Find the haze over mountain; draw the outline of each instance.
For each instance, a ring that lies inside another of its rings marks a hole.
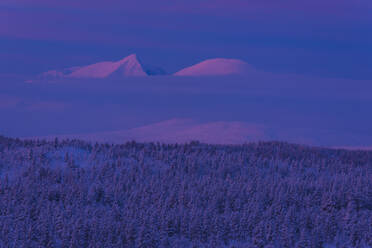
[[[372,103],[371,88],[371,81],[310,78],[261,73],[254,73],[248,80],[244,77],[179,77],[175,76],[165,77],[132,77],[123,84],[109,78],[93,80],[86,78],[59,79],[55,81],[67,83],[39,83],[25,84],[23,78],[1,77],[0,92],[0,134],[13,137],[42,137],[54,135],[68,135],[73,134],[99,136],[103,139],[120,138],[109,134],[115,131],[123,132],[129,139],[169,140],[197,139],[214,143],[225,142],[233,143],[256,140],[276,140],[332,147],[371,147],[372,137],[370,107]],[[158,123],[176,118],[196,120],[196,123],[179,121]],[[250,130],[254,131],[259,136],[248,136]],[[240,127],[236,122],[243,123]],[[252,129],[252,125],[259,126]],[[236,142],[231,141],[233,137]]]
[[[284,140],[292,143],[318,145],[322,144],[321,138],[336,140],[338,135],[329,130],[314,131],[310,128],[282,128],[275,126],[269,126],[258,123],[241,121],[217,121],[201,122],[193,119],[183,118],[176,118],[127,129],[122,129],[111,131],[54,135],[40,136],[22,137],[28,139],[39,139],[54,140],[56,137],[60,139],[78,139],[91,142],[99,142],[119,144],[134,140],[138,142],[148,142],[175,143],[182,144],[194,141],[211,144],[230,144],[237,145],[252,142],[280,140]],[[372,146],[343,146],[333,145],[328,147],[339,149],[362,150],[372,150]],[[353,135],[344,134],[350,140],[354,138]]]
[[[190,119],[172,119],[126,130],[113,131],[84,134],[60,135],[59,138],[80,139],[95,142],[121,143],[133,140],[144,142],[184,143],[196,140],[207,143],[214,144],[241,144],[243,143],[268,139],[266,132],[265,127],[261,125],[243,122],[233,121],[222,121],[203,123]],[[53,139],[57,136],[48,136],[47,139]]]
[[[214,59],[209,59],[201,62],[197,64],[183,69],[175,73],[174,75],[179,76],[209,76],[238,75],[245,75],[250,73],[257,72],[252,66],[242,60],[234,59],[216,58]]]

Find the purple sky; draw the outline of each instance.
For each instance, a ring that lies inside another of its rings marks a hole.
[[[317,0],[309,1],[287,0],[280,1],[268,0],[197,0],[167,0],[163,1],[145,0],[130,1],[122,0],[4,0],[0,1],[0,74],[36,74],[46,70],[86,64],[104,60],[116,60],[136,52],[143,62],[160,66],[170,73],[204,59],[216,57],[230,57],[242,59],[262,70],[283,73],[295,73],[331,77],[344,77],[358,79],[372,79],[372,4],[370,0]]]

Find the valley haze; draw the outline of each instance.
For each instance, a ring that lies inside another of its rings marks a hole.
[[[367,148],[372,146],[372,132],[369,128],[372,124],[372,118],[369,114],[369,107],[372,103],[371,90],[372,81],[313,77],[289,74],[276,74],[257,70],[242,60],[221,58],[208,59],[180,70],[173,75],[167,74],[160,67],[146,66],[133,54],[115,62],[99,62],[95,64],[45,72],[33,78],[10,76],[2,76],[0,110],[3,117],[0,133],[13,137],[44,138],[60,137],[119,143],[134,140],[146,142],[156,141],[174,143],[181,143],[197,140],[207,143],[222,144],[240,144],[248,142],[278,140],[311,145],[334,147]],[[160,72],[150,74],[148,68]]]

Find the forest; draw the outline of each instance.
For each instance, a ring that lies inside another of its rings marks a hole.
[[[134,141],[121,144],[93,143],[77,140],[24,140],[0,137],[0,247],[15,248],[49,247],[54,248],[90,247],[94,248],[127,247],[211,247],[303,248],[358,247],[363,248],[372,247],[372,152],[322,148],[278,142],[261,142],[238,145],[208,145],[196,141],[184,144],[138,143]]]

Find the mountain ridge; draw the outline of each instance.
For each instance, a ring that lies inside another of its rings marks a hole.
[[[172,74],[167,74],[166,71],[159,67],[143,64],[136,54],[132,54],[118,61],[105,61],[83,66],[78,66],[67,68],[60,70],[51,70],[43,73],[38,76],[39,79],[50,79],[73,78],[113,78],[130,77],[134,76],[136,77],[143,76],[141,77],[162,75],[183,76],[217,76],[240,75],[248,75],[257,72],[254,67],[242,60],[229,58],[218,58],[208,59],[180,70]]]

